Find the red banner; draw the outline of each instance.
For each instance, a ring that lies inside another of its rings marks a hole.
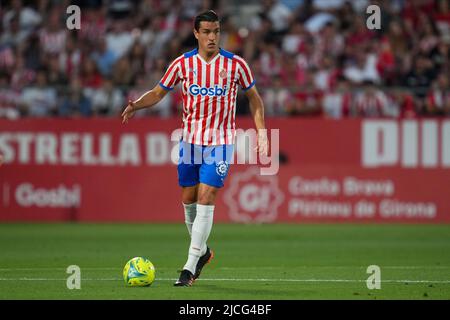
[[[450,222],[450,120],[429,119],[417,120],[392,120],[376,119],[335,121],[319,119],[267,119],[267,128],[280,130],[269,133],[273,156],[262,164],[240,164],[247,149],[245,140],[252,132],[239,131],[236,146],[236,163],[232,165],[224,188],[220,191],[215,212],[215,220],[226,222]],[[184,217],[181,202],[181,191],[177,183],[176,162],[178,138],[174,132],[180,125],[180,119],[136,119],[123,126],[118,119],[42,120],[26,119],[18,121],[0,120],[0,150],[5,162],[0,168],[0,221],[55,221],[66,220],[89,221],[183,221]],[[254,127],[250,118],[239,118],[237,127],[246,129]],[[262,176],[263,169],[276,174]]]

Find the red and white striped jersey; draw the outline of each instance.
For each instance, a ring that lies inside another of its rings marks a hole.
[[[255,83],[253,76],[248,65],[244,59],[220,48],[219,53],[207,64],[199,54],[197,48],[176,58],[169,66],[159,85],[167,90],[172,90],[177,83],[181,81],[183,104],[183,122],[182,126],[183,132],[183,141],[199,145],[210,145],[233,144],[235,136],[235,119],[238,84],[245,91],[251,88]]]

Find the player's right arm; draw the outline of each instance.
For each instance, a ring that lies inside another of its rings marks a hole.
[[[156,104],[166,95],[168,91],[164,89],[159,85],[156,85],[152,90],[148,91],[135,101],[129,101],[127,106],[123,112],[121,116],[122,116],[122,123],[127,123],[130,118],[132,118],[137,110],[148,108]]]
[[[173,90],[174,86],[178,83],[180,79],[179,75],[180,67],[183,57],[183,55],[173,61],[170,65],[159,83],[151,90],[145,93],[138,99],[134,102],[130,101],[125,109],[122,114],[122,123],[127,123],[137,110],[151,107],[160,101],[167,93],[169,91]]]

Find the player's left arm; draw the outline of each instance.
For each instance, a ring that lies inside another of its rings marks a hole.
[[[265,126],[264,113],[264,106],[263,101],[258,92],[254,84],[250,89],[246,90],[245,93],[249,101],[251,113],[253,117],[256,128],[258,132],[258,144],[257,149],[261,155],[267,155],[268,151],[268,144],[267,131]]]

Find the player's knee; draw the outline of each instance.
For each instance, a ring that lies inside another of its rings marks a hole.
[[[198,204],[207,205],[214,205],[215,200],[216,196],[216,191],[212,190],[205,190],[204,192],[200,192],[198,195],[197,202]]]
[[[186,205],[189,205],[197,202],[195,198],[183,198],[182,196],[182,203]]]
[[[185,204],[191,204],[197,202],[197,188],[183,188],[182,195],[182,202]]]
[[[197,195],[195,194],[182,194],[182,202],[187,205],[190,204],[197,202]]]

